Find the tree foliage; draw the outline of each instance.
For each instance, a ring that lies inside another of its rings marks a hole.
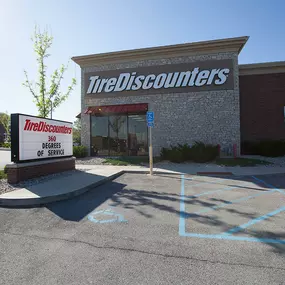
[[[48,52],[52,45],[53,41],[53,37],[46,30],[42,32],[36,26],[32,37],[33,47],[35,53],[38,66],[38,78],[36,82],[30,81],[26,70],[24,70],[25,77],[25,81],[23,85],[28,88],[32,95],[38,110],[39,116],[47,118],[49,114],[53,112],[57,107],[67,99],[71,92],[74,88],[76,84],[76,79],[73,77],[71,83],[68,87],[66,92],[60,91],[60,87],[63,76],[68,67],[69,66],[63,64],[57,69],[53,72],[48,81],[47,71],[47,67],[45,64],[46,59],[50,56],[49,52]]]
[[[73,128],[73,141],[76,143],[81,144],[81,121],[80,119],[76,119],[78,120],[74,121]]]
[[[4,128],[6,135],[6,140],[8,140],[9,142],[10,136],[10,114],[9,116],[8,112],[4,112],[6,113],[0,113],[0,123]]]

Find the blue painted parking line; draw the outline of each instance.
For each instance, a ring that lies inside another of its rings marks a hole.
[[[219,239],[223,240],[240,241],[257,242],[266,243],[281,244],[285,244],[285,240],[276,239],[264,238],[260,238],[237,236],[228,235],[218,234],[212,234],[214,235],[208,234],[188,233],[184,232],[184,234],[180,234],[180,236],[187,237],[191,237],[209,239]]]
[[[183,173],[181,176],[181,194],[180,207],[180,211],[179,228],[179,234],[181,235],[185,234],[185,194],[185,186],[184,188],[185,181]]]
[[[224,191],[229,191],[234,189],[237,187],[225,187],[225,188],[217,190],[215,190],[204,192],[194,195],[190,196],[186,196],[186,198],[195,198],[210,194],[216,193]]]
[[[281,244],[285,244],[285,240],[268,238],[262,238],[242,236],[234,236],[230,234],[239,231],[239,228],[245,227],[249,226],[266,219],[279,213],[285,211],[285,206],[278,209],[274,211],[260,217],[256,218],[249,222],[243,225],[239,226],[237,230],[232,229],[233,232],[228,234],[223,233],[219,234],[210,234],[188,233],[186,231],[186,224],[185,219],[190,215],[185,212],[185,186],[184,175],[181,175],[181,189],[180,206],[179,229],[179,235],[183,237],[188,237],[210,239],[215,239],[235,241],[259,242],[264,243]],[[256,195],[248,196],[244,197],[218,205],[217,206],[221,207],[221,205],[225,206],[226,205],[236,203],[241,201],[245,201],[251,198],[257,197],[261,195],[272,193],[281,190],[271,185],[270,184],[271,191],[267,191],[263,193],[260,193]],[[209,209],[213,211],[214,206]]]
[[[205,184],[210,184],[211,186],[211,184],[215,185],[224,186],[226,185],[220,182],[207,181],[207,182],[205,181],[200,182],[195,184],[189,184],[191,187],[194,186]],[[184,178],[185,181],[188,180],[195,182],[195,180],[191,178],[192,179],[188,178]],[[238,188],[240,187],[243,187],[243,185],[238,185],[240,186],[234,186]],[[235,176],[235,178],[239,178],[243,176]],[[251,182],[249,181],[245,181],[249,183]],[[230,186],[232,185],[228,185],[226,186]],[[246,187],[245,185],[244,187]]]
[[[190,186],[194,186],[204,184],[214,184],[223,185],[220,181],[219,183],[217,182],[201,181],[201,182],[194,184],[190,184]],[[187,180],[195,182],[196,181],[191,178],[184,178],[185,181],[187,181]],[[198,179],[197,181],[199,181]]]
[[[261,182],[262,183],[268,187],[271,188],[280,193],[285,194],[285,191],[282,190],[277,188],[274,186],[266,182],[265,181],[254,176],[251,177],[253,178],[257,181]]]
[[[255,224],[263,221],[267,219],[284,211],[285,211],[285,206],[282,207],[265,215],[255,218],[244,224],[237,227],[233,228],[230,230],[222,234],[226,235],[229,235],[235,233],[236,233],[251,226]]]
[[[240,202],[246,201],[250,199],[258,197],[263,195],[270,194],[277,191],[274,189],[269,191],[264,192],[249,196],[242,197],[238,199],[221,203],[215,206],[209,207],[207,208],[194,213],[195,215],[197,214],[206,213],[217,209],[222,208],[228,205],[235,204],[236,204]],[[191,216],[191,214],[186,215],[189,216]]]

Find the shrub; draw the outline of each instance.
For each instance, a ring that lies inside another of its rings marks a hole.
[[[171,162],[180,163],[185,161],[185,159],[184,159],[182,151],[177,147],[172,147],[168,153],[168,158]]]
[[[218,145],[215,145],[205,144],[202,142],[195,142],[191,149],[191,160],[193,160],[195,162],[202,162],[200,163],[212,161],[219,155],[219,150]]]
[[[285,154],[285,141],[281,140],[263,140],[259,141],[244,141],[241,146],[242,148],[242,154],[260,155],[269,157],[273,157],[284,156]]]
[[[169,151],[171,150],[163,147],[161,150],[160,155],[161,159],[164,160],[169,160]]]
[[[9,142],[3,142],[5,143],[0,143],[0,147],[7,148],[11,148],[11,143]]]
[[[161,159],[173,161],[171,162],[181,162],[186,161],[191,159],[191,147],[187,144],[181,145],[183,144],[179,144],[176,146],[172,146],[169,148],[162,148],[160,153]]]
[[[263,156],[272,157],[284,156],[285,154],[285,142],[280,140],[281,141],[261,141],[258,146],[259,154]]]
[[[178,144],[178,149],[182,154],[184,162],[185,161],[193,159],[191,158],[192,150],[191,146],[187,144],[181,145],[182,144]]]
[[[195,162],[206,162],[214,160],[219,154],[219,150],[217,145],[213,145],[207,144],[207,145],[201,142],[195,142],[193,146],[191,147],[187,144],[183,145],[179,144],[176,146],[171,146],[171,148],[163,148],[161,151],[161,158],[164,159],[169,160],[172,162],[180,163],[182,162],[191,160]]]
[[[259,153],[259,148],[258,150],[259,142],[251,141],[245,141],[241,143],[241,153],[244,155],[258,155]]]
[[[86,147],[84,146],[73,146],[73,155],[77,158],[81,158],[86,157],[88,152]]]
[[[0,179],[7,179],[7,174],[2,170],[0,170]]]

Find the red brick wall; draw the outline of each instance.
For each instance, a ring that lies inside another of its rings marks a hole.
[[[281,73],[277,74],[247,75],[239,76],[240,84],[240,101],[241,123],[241,141],[271,139],[285,139],[285,126],[284,117],[285,95],[285,73]]]

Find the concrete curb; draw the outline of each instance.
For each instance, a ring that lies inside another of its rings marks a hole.
[[[231,172],[197,172],[197,175],[218,175],[216,176],[221,175],[226,175],[224,176],[229,175],[233,175],[233,173]]]
[[[92,189],[110,181],[126,173],[130,173],[145,174],[150,171],[138,170],[121,170],[114,174],[82,188],[80,188],[71,192],[52,196],[33,198],[24,198],[14,199],[4,198],[0,198],[0,207],[14,208],[29,207],[33,207],[42,206],[54,202],[70,199],[74,197],[78,196]],[[157,171],[153,174],[177,174],[173,173]]]
[[[4,148],[0,147],[0,151],[11,151],[11,149],[9,148]]]
[[[71,192],[57,195],[44,197],[34,198],[26,198],[28,199],[22,198],[18,199],[0,198],[0,207],[32,207],[41,206],[50,203],[64,200],[72,198],[80,195],[92,189],[109,181],[114,179],[123,174],[123,171],[119,171],[119,172],[115,174],[100,180],[96,182],[82,188],[80,188]]]

